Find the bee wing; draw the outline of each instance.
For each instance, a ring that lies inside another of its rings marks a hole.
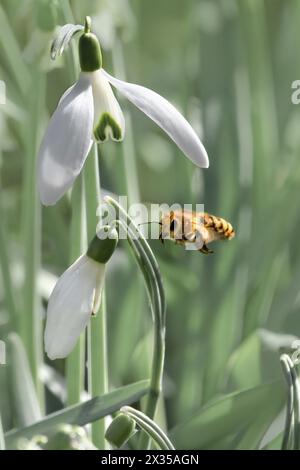
[[[196,237],[196,233],[195,231],[191,231],[189,232],[185,232],[183,236],[185,241],[192,243],[195,241]]]
[[[204,244],[204,241],[203,234],[197,229],[190,232],[184,234],[184,238],[187,244],[193,245],[191,249],[196,250],[198,250],[202,248]]]

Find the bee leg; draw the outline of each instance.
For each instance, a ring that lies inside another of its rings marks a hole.
[[[164,243],[164,238],[163,240],[162,235],[160,232],[159,239],[160,240],[163,245]]]
[[[213,254],[214,252],[214,251],[210,249],[204,244],[200,250],[198,250],[202,253],[207,255],[208,254]]]

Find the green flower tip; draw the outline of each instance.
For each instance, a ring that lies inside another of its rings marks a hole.
[[[91,32],[91,26],[92,22],[90,17],[88,15],[85,19],[84,32],[79,40],[79,55],[81,70],[84,72],[92,72],[97,70],[102,67],[102,56],[100,44],[98,39],[96,35]]]
[[[135,421],[130,417],[123,413],[119,413],[113,420],[108,428],[106,432],[105,437],[109,443],[118,448],[119,448],[125,444],[135,432]]]
[[[87,252],[87,256],[100,263],[104,264],[108,262],[116,248],[118,241],[118,233],[116,229],[109,226],[102,226],[89,245]]]
[[[98,123],[94,129],[94,135],[97,141],[104,142],[108,139],[108,135],[110,134],[113,140],[117,141],[121,141],[123,136],[122,135],[122,131],[120,127],[109,113],[105,112],[101,116]]]

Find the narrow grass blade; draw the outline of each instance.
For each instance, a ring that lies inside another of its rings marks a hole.
[[[85,205],[83,177],[80,175],[77,180],[72,191],[72,206],[71,237],[71,245],[70,262],[73,263],[82,253],[86,245]],[[85,333],[82,333],[75,347],[67,359],[66,364],[67,390],[67,402],[69,406],[80,402],[81,393],[84,389],[85,349]]]
[[[60,424],[74,424],[82,426],[95,421],[108,415],[118,410],[123,406],[131,404],[137,401],[148,392],[149,381],[142,381],[122,387],[100,397],[95,397],[81,404],[75,405],[49,415],[44,419],[32,425],[25,428],[8,432],[5,436],[7,447],[12,448],[18,439],[24,437],[29,439],[36,435],[50,434],[54,432]]]
[[[16,418],[19,426],[28,426],[42,418],[41,409],[40,411],[39,403],[30,369],[27,358],[26,352],[19,336],[12,332],[8,337],[9,355],[9,363],[10,377],[12,389],[13,399],[15,407]]]
[[[2,276],[3,282],[4,291],[4,295],[6,306],[10,314],[11,322],[15,330],[17,329],[17,312],[15,298],[13,290],[13,286],[11,276],[11,272],[8,257],[9,249],[7,241],[4,232],[3,215],[1,212],[1,206],[0,209],[0,215],[1,219],[0,230],[0,268]]]
[[[22,236],[24,253],[25,275],[25,279],[23,289],[23,299],[22,312],[20,316],[21,330],[21,336],[24,342],[33,376],[38,392],[38,394],[41,404],[43,403],[43,393],[42,386],[39,380],[38,374],[42,358],[42,353],[41,334],[42,322],[40,300],[38,293],[37,284],[38,273],[40,268],[41,232],[41,208],[37,193],[36,178],[36,163],[38,143],[39,143],[41,115],[45,100],[45,92],[46,84],[45,75],[33,68],[32,73],[32,80],[35,85],[35,92],[29,95],[27,104],[30,116],[22,130],[22,134],[25,151],[23,184],[22,217]]]
[[[0,38],[1,46],[5,53],[5,57],[11,71],[12,76],[15,80],[20,90],[24,95],[29,88],[30,84],[30,76],[29,71],[22,56],[22,52],[19,47],[15,34],[8,18],[2,6],[0,6]]]

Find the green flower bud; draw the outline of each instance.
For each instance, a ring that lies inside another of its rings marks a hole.
[[[108,428],[106,432],[105,437],[109,443],[118,448],[119,448],[125,444],[135,432],[135,421],[131,418],[123,413],[119,413],[113,420]]]
[[[86,17],[85,23],[85,27],[83,35],[79,38],[79,55],[81,70],[84,72],[92,72],[97,70],[102,67],[102,56],[100,44],[98,39],[96,35],[91,32],[91,21],[90,17]]]
[[[87,256],[100,263],[104,264],[108,262],[116,248],[118,241],[118,233],[116,229],[109,226],[103,226],[98,232],[91,242],[88,248],[87,252]]]

